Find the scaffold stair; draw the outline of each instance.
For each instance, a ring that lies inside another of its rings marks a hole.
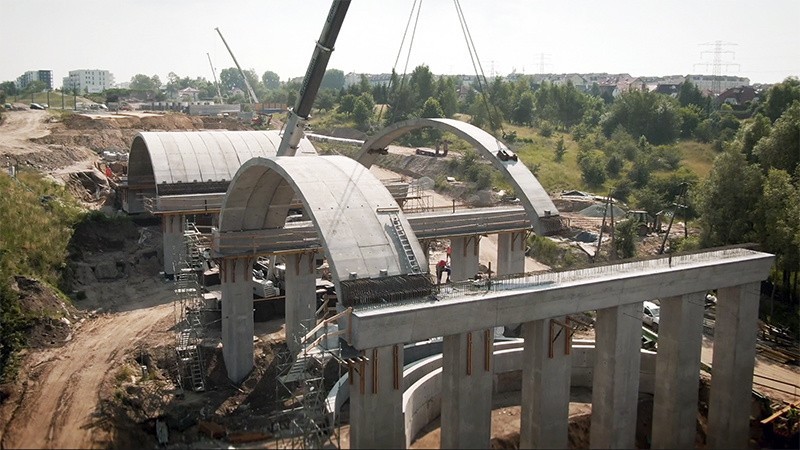
[[[289,368],[286,374],[280,376],[281,382],[286,383],[303,380],[306,376],[306,370],[312,357],[301,354],[295,360]]]
[[[407,235],[400,219],[397,215],[391,215],[391,221],[403,249],[404,254],[408,262],[411,269],[411,273],[422,273],[419,264],[411,246]]]

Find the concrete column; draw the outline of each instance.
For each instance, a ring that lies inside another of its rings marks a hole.
[[[695,440],[699,381],[699,371],[701,356],[704,303],[704,293],[696,293],[660,300],[660,317],[655,382],[652,436],[652,449],[693,448]]]
[[[174,275],[175,271],[174,267],[182,258],[186,252],[183,233],[184,233],[184,216],[179,214],[162,215],[162,235],[163,257],[163,263],[164,273],[168,275]]]
[[[637,414],[640,371],[642,324],[642,303],[635,303],[626,305],[598,310],[596,324],[596,358],[594,368],[592,402],[592,419],[590,435],[590,448],[634,448]]]
[[[300,351],[299,341],[306,332],[315,325],[316,297],[316,278],[314,253],[301,253],[286,256],[285,284],[285,318],[286,324],[285,331],[287,345],[292,352]]]
[[[507,233],[499,233],[497,243],[497,268],[495,268],[497,275],[507,275],[521,273],[525,272],[526,232],[522,231]]]
[[[471,236],[467,237],[459,237],[451,239],[451,246],[452,250],[451,259],[451,281],[461,281],[472,277],[478,272],[479,256],[479,242],[480,236]]]
[[[402,408],[403,393],[402,388],[403,358],[403,347],[401,344],[362,351],[361,355],[368,360],[362,363],[355,363],[348,372],[350,383],[350,449],[380,449],[405,448],[405,426]]]
[[[555,319],[548,319],[525,323],[522,327],[522,335],[524,339],[520,433],[520,448],[568,448],[568,437],[571,367],[571,339],[567,329],[561,325],[567,325],[566,316]]]
[[[716,315],[708,423],[708,448],[747,448],[749,440],[749,421],[752,385],[756,348],[758,309],[759,303],[759,282],[728,288],[718,289]]]
[[[488,449],[491,437],[491,423],[493,372],[492,366],[493,344],[493,330],[480,330],[461,334],[445,336],[443,340],[441,410],[441,449]]]
[[[253,345],[254,328],[252,274],[252,258],[247,257],[222,259],[220,267],[222,301],[222,332],[223,356],[228,376],[233,382],[238,383],[244,380],[254,366]]]

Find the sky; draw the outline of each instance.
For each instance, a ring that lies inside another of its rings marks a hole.
[[[634,76],[713,74],[715,58],[720,62],[720,74],[747,77],[753,83],[776,83],[790,76],[800,76],[800,0],[638,0],[459,0],[481,68],[487,77],[512,73],[628,73]],[[331,6],[331,0],[0,0],[0,81],[11,81],[29,70],[52,70],[56,89],[71,69],[108,69],[118,83],[128,81],[136,74],[157,75],[165,83],[170,72],[183,77],[213,79],[209,56],[216,72],[236,66],[215,29],[219,28],[243,69],[252,69],[260,76],[267,70],[278,73],[282,81],[304,75]],[[352,0],[327,68],[358,73],[410,72],[423,63],[435,74],[476,74],[453,0],[417,0],[420,11],[402,42],[415,0]],[[409,47],[414,22],[413,45]]]

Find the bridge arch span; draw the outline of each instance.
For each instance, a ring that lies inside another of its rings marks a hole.
[[[374,163],[381,152],[388,144],[403,135],[420,128],[434,128],[451,132],[470,143],[475,149],[497,169],[501,171],[506,179],[514,188],[527,212],[533,228],[537,234],[551,234],[560,228],[559,213],[549,196],[540,183],[523,162],[505,157],[505,155],[514,156],[505,144],[487,132],[473,125],[456,120],[443,118],[421,118],[408,120],[388,126],[363,144],[361,152],[357,158],[358,162],[369,168]]]
[[[220,216],[219,233],[283,228],[292,199],[299,198],[313,222],[329,264],[337,291],[346,297],[348,289],[342,289],[341,281],[356,282],[357,280],[416,275],[420,282],[427,279],[427,263],[424,253],[411,228],[390,192],[369,170],[354,160],[343,156],[253,158],[243,164],[232,180],[224,200]],[[419,266],[414,271],[395,224],[396,220]]]

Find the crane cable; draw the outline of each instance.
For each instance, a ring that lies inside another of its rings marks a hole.
[[[396,99],[401,95],[405,80],[409,61],[421,9],[422,5],[422,0],[419,0],[419,6],[417,6],[417,0],[414,0],[400,46],[392,69],[392,73],[396,73],[395,71],[410,27],[412,18],[416,8],[416,17],[414,21],[414,26],[411,35],[403,72],[401,79],[400,86],[397,92]],[[387,90],[387,100],[391,92],[393,79],[390,78]],[[391,109],[392,115],[389,122],[393,122],[396,115],[397,108],[395,107]],[[380,123],[384,107],[382,106],[379,112],[377,121]]]
[[[459,20],[465,39],[476,76],[482,99],[487,111],[489,118],[490,126],[494,132],[499,127],[502,137],[505,137],[505,132],[502,126],[502,119],[498,121],[498,127],[495,126],[492,116],[492,112],[487,97],[488,82],[486,80],[483,69],[481,64],[468,26],[462,10],[460,4],[459,0],[454,0],[454,2]],[[496,105],[493,105],[495,112],[499,119],[500,115]]]

